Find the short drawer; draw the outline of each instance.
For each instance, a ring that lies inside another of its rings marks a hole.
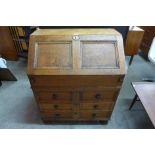
[[[99,110],[112,111],[114,106],[114,102],[95,102],[97,103],[93,102],[87,103],[84,102],[80,104],[80,109],[83,110]]]
[[[81,100],[84,101],[115,101],[119,92],[119,89],[109,89],[105,90],[101,90],[97,91],[98,90],[94,91],[85,91],[81,93]]]
[[[61,101],[59,100],[66,101],[71,101],[72,97],[71,92],[38,92],[37,95],[36,95],[39,101]]]
[[[60,111],[55,111],[49,110],[47,111],[41,111],[41,114],[42,118],[48,118],[56,120],[59,119],[63,120],[68,119],[72,119],[73,117],[73,112],[69,110],[63,111],[58,110]]]
[[[110,118],[112,111],[100,111],[86,110],[88,111],[84,110],[86,111],[81,111],[80,114],[80,119],[93,120],[108,120]]]
[[[48,111],[53,110],[72,110],[72,108],[73,108],[71,104],[39,104],[40,111],[46,111],[50,110]]]

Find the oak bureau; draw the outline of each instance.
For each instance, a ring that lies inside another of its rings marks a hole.
[[[113,29],[39,29],[32,34],[30,38],[28,61],[28,75],[35,98],[37,102],[42,120],[46,123],[54,122],[67,121],[106,121],[110,119],[116,100],[120,90],[125,73],[125,60],[124,53],[122,35]]]

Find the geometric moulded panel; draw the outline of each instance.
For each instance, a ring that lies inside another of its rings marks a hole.
[[[35,49],[34,64],[34,68],[37,69],[68,69],[72,69],[72,51],[72,47],[71,42],[38,42],[36,43],[35,44]]]
[[[115,42],[103,41],[82,41],[81,44],[81,54],[82,60],[81,65],[81,69],[98,69],[115,68],[119,68],[118,56],[118,52],[117,47]]]

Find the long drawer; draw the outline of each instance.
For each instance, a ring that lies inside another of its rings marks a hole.
[[[71,87],[91,87],[95,87],[99,86],[110,87],[120,86],[121,85],[124,78],[124,75],[113,75],[95,76],[97,75],[91,76],[58,76],[54,75],[56,76],[29,76],[29,77],[32,87],[42,86],[45,87],[57,87],[55,88],[62,87],[66,87],[64,88]]]
[[[53,120],[53,121],[56,120],[108,120],[110,118],[112,111],[105,111],[97,110],[99,111],[86,110],[82,110],[84,111],[75,112],[77,113],[70,111],[51,111],[41,112],[41,114],[42,118],[46,120],[46,119]]]
[[[79,102],[87,102],[94,101],[92,102],[107,101],[115,101],[118,95],[120,89],[119,87],[117,88],[112,88],[96,90],[90,89],[82,91],[82,89],[80,90],[64,91],[66,90],[60,91],[51,91],[47,90],[41,91],[43,90],[35,91],[35,95],[39,103],[54,104],[68,104],[75,102],[75,100]]]
[[[106,110],[104,111],[112,110],[114,106],[114,102],[92,102],[88,103],[82,102],[81,104],[80,102],[79,109],[82,110]],[[40,104],[39,105],[40,110],[46,110],[44,111],[49,110],[71,110],[75,109],[72,107],[75,105],[71,104],[42,104],[44,103]]]

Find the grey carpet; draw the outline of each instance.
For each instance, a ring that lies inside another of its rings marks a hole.
[[[4,82],[0,88],[0,128],[36,128],[43,129],[41,128],[65,129],[80,129],[78,128],[87,129],[108,129],[125,128],[129,129],[134,128],[153,128],[152,124],[147,114],[140,103],[138,101],[130,112],[128,109],[134,96],[134,92],[131,86],[131,81],[141,81],[142,77],[155,77],[155,67],[149,62],[144,60],[144,59],[137,55],[134,58],[132,65],[128,69],[128,71],[123,83],[123,85],[111,118],[108,123],[104,125],[99,123],[93,124],[86,124],[82,123],[74,124],[58,124],[46,125],[42,123],[36,103],[26,74],[27,61],[25,59],[21,59],[17,61],[8,61],[8,67],[14,74],[18,80],[17,82]],[[130,58],[126,57],[127,61]]]

